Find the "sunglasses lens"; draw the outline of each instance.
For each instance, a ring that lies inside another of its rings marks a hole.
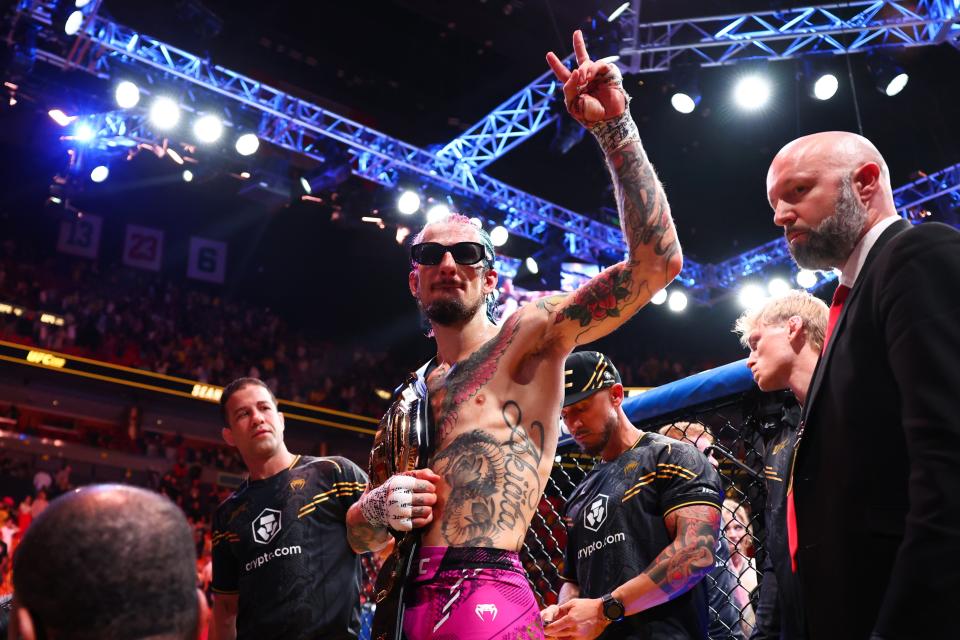
[[[423,243],[412,246],[411,254],[414,261],[423,265],[436,265],[440,263],[445,249],[443,246],[436,243]]]
[[[471,242],[465,242],[457,243],[449,247],[438,243],[429,242],[415,245],[411,248],[411,255],[414,261],[422,265],[434,266],[440,264],[445,254],[449,251],[455,262],[462,265],[473,265],[484,259],[484,250],[482,244]]]
[[[461,242],[451,247],[451,252],[454,259],[458,264],[469,265],[475,264],[483,258],[483,247],[477,243],[467,242]]]

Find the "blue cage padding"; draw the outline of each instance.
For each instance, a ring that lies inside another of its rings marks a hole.
[[[748,391],[756,387],[752,374],[746,364],[746,359],[742,359],[651,389],[641,394],[624,399],[623,406],[625,413],[635,425],[662,416],[666,416],[688,408]],[[559,442],[561,446],[572,442],[572,436],[562,435]]]

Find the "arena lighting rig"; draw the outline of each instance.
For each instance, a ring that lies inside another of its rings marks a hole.
[[[98,1],[89,5],[74,35],[68,36],[56,21],[63,13],[60,1],[22,0],[13,15],[14,22],[27,21],[39,29],[32,55],[39,61],[65,69],[76,69],[118,83],[131,74],[144,79],[148,86],[178,88],[180,107],[198,114],[213,101],[224,114],[223,127],[237,129],[230,117],[258,117],[257,137],[282,148],[319,161],[325,160],[324,146],[332,142],[347,149],[352,174],[394,189],[411,177],[458,196],[483,201],[509,232],[544,245],[552,226],[562,230],[564,249],[574,258],[594,263],[624,253],[620,230],[514,188],[485,174],[482,169],[553,121],[559,86],[545,73],[437,152],[423,150],[97,15]],[[960,0],[868,1],[645,24],[638,23],[638,0],[615,21],[621,32],[619,65],[631,73],[663,71],[687,58],[702,66],[728,65],[752,59],[779,60],[827,52],[841,54],[960,41]],[[781,238],[717,264],[700,264],[688,259],[673,288],[682,287],[696,303],[711,305],[728,296],[746,277],[763,275],[792,262]],[[90,144],[134,145],[146,140],[160,140],[151,127],[142,106],[86,115],[77,123],[95,132]],[[926,208],[945,198],[956,204],[960,186],[960,163],[898,188],[893,195],[903,216],[918,222]],[[836,277],[827,271],[819,275],[813,288]],[[519,261],[507,261],[505,271],[515,270]]]

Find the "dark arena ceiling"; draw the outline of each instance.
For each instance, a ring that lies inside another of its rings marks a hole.
[[[583,27],[588,45],[605,43],[599,2],[564,0],[381,0],[373,3],[228,0],[103,0],[101,13],[116,21],[424,149],[452,139],[546,70],[545,51],[569,54],[571,31]],[[669,106],[673,80],[669,73],[630,74],[624,78],[644,143],[666,187],[686,255],[702,263],[718,262],[779,237],[763,192],[766,168],[779,147],[798,135],[830,129],[859,130],[876,143],[889,162],[894,186],[960,162],[960,128],[956,98],[960,51],[949,44],[892,49],[892,56],[911,74],[906,90],[891,98],[876,90],[864,54],[818,57],[841,81],[836,97],[820,103],[807,95],[804,60],[796,59],[761,64],[774,86],[768,107],[748,114],[731,106],[730,86],[745,64],[702,69],[699,79],[704,98],[695,112],[684,116]],[[406,284],[406,258],[392,231],[358,221],[393,207],[396,194],[355,178],[324,194],[324,202],[268,207],[237,195],[239,165],[201,167],[207,179],[186,185],[170,162],[145,154],[113,169],[110,180],[77,196],[78,206],[109,219],[205,235],[229,241],[231,256],[225,292],[277,308],[289,322],[345,339],[407,349],[415,359],[428,352]],[[51,178],[66,161],[60,133],[45,115],[57,87],[78,92],[98,90],[83,73],[48,74],[47,89],[0,111],[0,140],[3,156],[3,224],[10,234],[42,238],[40,215]],[[602,157],[589,137],[563,154],[554,150],[558,127],[551,125],[494,162],[486,171],[503,182],[593,218],[614,204]],[[611,341],[619,348],[634,348],[643,353],[666,351],[724,361],[743,355],[729,329],[740,310],[731,302],[671,315],[664,307],[647,308]],[[706,0],[645,1],[639,3],[641,22],[801,6],[798,2],[726,2]],[[281,150],[266,149],[258,162],[286,163],[284,171],[310,170],[310,165]]]

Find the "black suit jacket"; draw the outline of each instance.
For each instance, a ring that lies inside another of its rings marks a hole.
[[[803,432],[796,453],[793,475],[799,546],[799,577],[810,639],[940,639],[960,637],[960,344],[960,232],[941,224],[928,223],[914,227],[902,220],[886,229],[872,249],[844,306],[827,349],[814,374],[805,407]]]

